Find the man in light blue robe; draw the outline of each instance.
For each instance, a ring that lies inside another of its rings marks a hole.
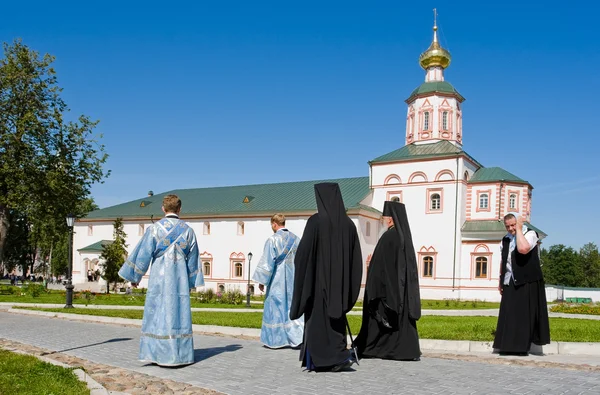
[[[259,283],[259,290],[264,291],[265,284],[267,288],[264,304],[263,317],[261,332],[261,342],[269,348],[298,347],[303,342],[304,319],[290,320],[289,315],[293,295],[294,277],[294,260],[298,244],[300,240],[297,236],[285,228],[285,215],[276,213],[271,220],[271,228],[275,234],[268,238],[265,244],[263,254],[254,273],[253,280]]]
[[[199,265],[199,252],[194,231],[183,221],[179,219],[181,200],[175,195],[164,196],[162,209],[165,214],[164,218],[151,225],[119,271],[119,275],[136,287],[151,265],[149,283],[145,301],[139,358],[143,362],[150,362],[162,366],[176,366],[194,363],[194,351],[190,299],[190,289],[204,285],[204,277]]]

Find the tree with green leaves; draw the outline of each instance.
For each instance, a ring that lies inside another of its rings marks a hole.
[[[558,285],[574,287],[582,286],[583,280],[583,273],[581,269],[579,253],[571,247],[567,247],[561,244],[550,246],[548,250],[542,248],[541,255],[542,270],[546,284]]]
[[[107,283],[107,293],[109,293],[109,285],[113,283],[113,289],[116,289],[117,283],[121,281],[118,273],[121,267],[124,263],[127,256],[126,244],[125,241],[127,236],[123,229],[123,223],[121,218],[117,218],[114,223],[114,238],[113,242],[103,246],[103,251],[100,257],[102,261],[101,265],[102,269],[102,277]]]
[[[600,288],[600,255],[597,244],[592,243],[587,243],[579,250],[579,257],[583,274],[583,282],[581,286],[593,288]]]
[[[65,230],[66,231],[50,233],[50,237],[44,239],[43,237],[39,246],[50,270],[53,275],[66,275],[68,268],[68,244],[69,232]],[[92,197],[81,200],[73,213],[78,218],[83,218],[86,214],[99,208],[95,203]]]
[[[48,54],[42,56],[25,45],[18,39],[11,44],[3,43],[4,56],[0,61],[0,262],[3,255],[10,228],[10,214],[15,213],[27,219],[30,231],[29,237],[34,245],[43,242],[53,246],[68,231],[65,222],[67,214],[76,212],[77,205],[89,196],[91,186],[107,177],[110,172],[102,169],[107,157],[104,146],[98,141],[102,138],[93,131],[99,122],[82,115],[75,121],[66,120],[68,107],[61,97],[62,89],[59,85],[56,73],[52,66],[55,58]]]

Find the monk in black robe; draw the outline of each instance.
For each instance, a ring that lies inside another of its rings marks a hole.
[[[295,256],[295,268],[294,291],[290,314],[290,319],[297,319],[304,314],[305,323],[304,336],[300,357],[303,366],[310,370],[323,371],[338,371],[348,368],[356,361],[353,353],[348,349],[346,333],[346,313],[352,309],[359,295],[362,275],[362,255],[356,227],[346,213],[339,187],[336,183],[315,184],[315,189],[318,212],[309,218]]]
[[[400,360],[419,360],[421,355],[416,322],[421,317],[421,310],[417,263],[406,211],[404,203],[385,201],[383,216],[389,228],[381,237],[375,249],[369,266],[364,299],[362,327],[356,341],[359,357],[364,358],[376,358]]]

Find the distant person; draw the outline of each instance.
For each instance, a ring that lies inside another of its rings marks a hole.
[[[302,363],[308,370],[321,371],[338,371],[348,369],[357,359],[353,352],[347,348],[346,315],[353,307],[359,295],[362,275],[362,254],[356,226],[347,215],[339,186],[335,183],[315,184],[315,189],[318,212],[310,217],[307,223],[296,254],[295,267],[294,293],[290,315],[291,320],[298,319],[304,314],[305,324],[304,340],[300,356]]]
[[[304,321],[302,317],[296,320],[291,320],[289,314],[293,295],[294,277],[294,260],[300,239],[285,227],[286,220],[284,214],[275,214],[271,219],[271,229],[275,233],[266,240],[264,247],[263,254],[257,266],[252,279],[259,283],[259,290],[264,291],[266,285],[266,295],[264,303],[261,333],[261,342],[269,348],[296,347],[302,343],[303,337]]]
[[[161,366],[175,366],[194,363],[194,352],[190,297],[190,289],[204,285],[203,273],[199,269],[199,251],[194,231],[183,221],[179,219],[181,208],[181,200],[175,195],[168,195],[163,198],[162,209],[165,214],[164,218],[149,226],[143,237],[120,269],[119,275],[136,288],[152,263],[144,310],[139,358],[143,362],[155,363]]]
[[[537,232],[524,226],[522,217],[518,214],[509,213],[504,218],[504,225],[508,232],[501,242],[501,268],[499,285],[498,289],[502,296],[493,348],[501,354],[508,354],[527,355],[530,350],[531,344],[541,345],[550,344],[549,323],[544,281],[540,263],[538,242],[539,238]]]

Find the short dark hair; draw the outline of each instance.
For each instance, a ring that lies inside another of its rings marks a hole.
[[[166,212],[170,212],[175,213],[179,212],[180,209],[182,204],[180,199],[177,195],[171,194],[164,196],[162,204]]]
[[[504,216],[504,222],[506,222],[508,220],[512,219],[516,219],[516,216],[514,214],[510,213]]]

